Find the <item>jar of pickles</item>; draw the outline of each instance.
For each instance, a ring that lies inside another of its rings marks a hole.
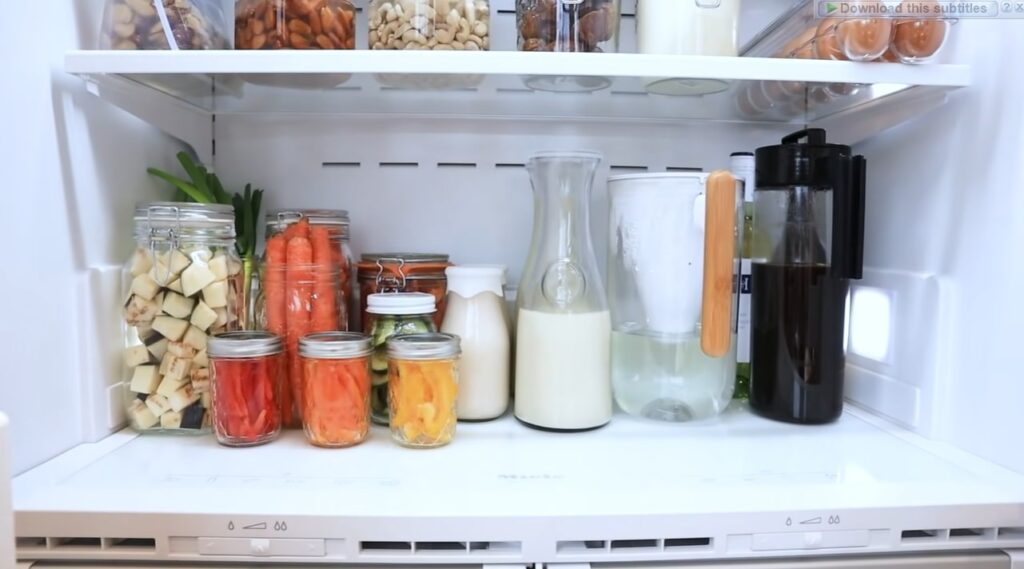
[[[371,316],[370,327],[373,352],[371,359],[372,385],[371,394],[371,415],[374,422],[380,424],[388,424],[388,379],[387,340],[396,335],[437,332],[437,328],[432,317],[436,310],[434,296],[424,293],[383,293],[370,295],[368,299],[368,311]]]
[[[443,321],[446,307],[447,281],[445,269],[451,265],[448,255],[438,254],[393,253],[363,254],[358,265],[357,275],[359,290],[362,331],[368,333],[371,328],[371,317],[367,310],[367,300],[371,294],[401,292],[419,292],[431,294],[435,299],[434,326],[439,329]]]
[[[214,429],[219,442],[226,446],[240,447],[264,444],[277,438],[283,425],[279,400],[284,368],[284,346],[281,338],[271,333],[260,331],[227,332],[209,339],[209,358],[211,363],[214,410]]]
[[[372,0],[369,10],[369,49],[467,50],[472,51],[488,50],[490,46],[490,7],[487,0]]]
[[[460,339],[455,335],[433,333],[395,336],[387,341],[387,353],[389,360],[390,429],[394,440],[403,446],[415,448],[432,448],[447,445],[455,434],[457,419],[456,405],[458,378],[457,368],[460,355]]]
[[[347,0],[237,0],[235,6],[235,49],[355,49],[355,22],[356,10],[353,4]]]
[[[307,335],[300,340],[299,349],[303,367],[303,398],[300,404],[304,430],[307,440],[314,445],[324,447],[345,447],[361,443],[368,435],[370,419],[370,356],[373,351],[370,337],[362,334],[346,332],[329,332]]]
[[[126,373],[124,382],[128,418],[134,429],[144,432],[161,431],[183,433],[209,432],[211,395],[208,350],[208,335],[236,329],[242,312],[242,264],[235,248],[235,221],[232,206],[188,203],[159,202],[137,206],[134,217],[135,250],[122,271],[123,302],[122,309]]]

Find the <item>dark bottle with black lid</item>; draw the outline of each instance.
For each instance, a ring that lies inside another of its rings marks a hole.
[[[832,422],[841,415],[843,404],[845,310],[850,280],[862,277],[866,161],[862,156],[853,156],[850,146],[827,143],[824,129],[808,129],[784,137],[781,144],[756,150],[756,187],[754,197],[754,229],[751,314],[752,339],[750,403],[755,412],[769,418],[793,423],[820,424]]]

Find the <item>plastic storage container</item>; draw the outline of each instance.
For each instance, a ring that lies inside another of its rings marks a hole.
[[[459,337],[461,341],[462,357],[460,365],[460,387],[457,407],[459,420],[482,421],[494,419],[504,414],[509,405],[511,352],[509,320],[503,288],[508,270],[502,265],[463,265],[449,268],[445,271],[449,279],[448,308],[441,331]]]
[[[370,328],[374,352],[371,359],[372,380],[371,401],[371,416],[374,422],[381,424],[388,424],[388,384],[387,340],[396,335],[427,333],[436,332],[437,328],[432,316],[436,310],[434,296],[424,293],[383,293],[370,295],[368,302],[368,310],[371,316]]]
[[[212,372],[211,376],[214,407],[214,429],[218,440],[222,445],[237,447],[260,445],[275,440],[281,431],[282,419],[279,398],[282,387],[284,369],[283,342],[278,336],[263,331],[246,331],[221,334],[209,339],[209,356]]]
[[[376,253],[374,254],[363,254],[358,265],[358,278],[362,332],[369,332],[371,328],[371,317],[367,310],[367,300],[371,294],[398,292],[419,292],[431,294],[435,301],[434,324],[438,329],[442,324],[446,307],[447,280],[445,269],[451,265],[448,255],[438,254],[392,253]]]
[[[125,382],[128,416],[133,427],[141,432],[168,431],[194,433],[209,430],[210,382],[207,336],[236,328],[241,310],[242,266],[234,245],[235,230],[233,209],[229,206],[186,203],[159,202],[137,206],[134,217],[136,248],[123,270],[125,363],[129,371]]]
[[[298,354],[298,343],[300,338],[310,333],[343,330],[347,328],[342,291],[344,278],[339,263],[341,254],[338,242],[331,239],[331,226],[312,225],[310,218],[304,217],[297,222],[288,225],[285,230],[267,239],[264,261],[260,268],[260,288],[256,303],[256,321],[260,327],[284,338],[288,365],[288,386],[281,398],[285,428],[301,428],[301,415],[297,404],[301,399],[301,364]]]
[[[618,36],[620,21],[620,0],[517,0],[518,47],[520,51],[604,52],[608,53],[618,51]]]
[[[487,0],[372,0],[369,9],[369,49],[380,49],[467,50],[471,51],[488,50],[490,46],[490,7]]]
[[[370,337],[362,334],[346,332],[331,332],[307,335],[300,340],[299,349],[303,367],[303,400],[299,402],[302,409],[303,427],[307,440],[314,445],[324,447],[348,447],[362,442],[368,436],[370,420],[370,357],[372,350]]]
[[[738,28],[741,0],[638,0],[636,19],[638,52],[651,54],[737,56]]]
[[[100,49],[133,50],[201,50],[230,48],[226,33],[228,26],[219,0],[109,0],[106,5],[100,36]]]
[[[391,404],[389,411],[389,423],[393,439],[403,446],[417,448],[431,448],[443,446],[451,442],[456,430],[457,418],[456,405],[458,385],[458,365],[460,353],[460,339],[456,336],[445,334],[415,334],[393,337],[387,343],[387,353],[389,360],[389,396]]]
[[[356,9],[348,0],[237,0],[235,6],[235,49],[354,49]]]

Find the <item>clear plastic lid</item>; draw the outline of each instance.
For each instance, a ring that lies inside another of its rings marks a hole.
[[[364,357],[372,353],[373,349],[370,336],[363,334],[351,332],[326,332],[307,335],[299,340],[299,354],[305,357],[325,359],[344,359]]]
[[[387,340],[387,357],[402,360],[427,360],[446,359],[458,357],[461,353],[461,339],[455,335],[439,333],[430,333],[428,334],[412,334],[393,336]]]
[[[367,299],[367,312],[372,314],[389,315],[408,315],[431,314],[436,312],[436,303],[433,295],[425,293],[378,293],[370,295]]]

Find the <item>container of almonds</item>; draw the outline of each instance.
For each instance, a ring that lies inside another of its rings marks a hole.
[[[371,0],[368,13],[370,49],[435,50],[457,50],[480,51],[490,49],[490,7],[487,0]]]
[[[230,47],[226,38],[227,22],[218,0],[107,0],[100,36],[100,49],[135,50],[197,50],[226,49]]]
[[[237,0],[235,12],[235,49],[355,49],[355,25],[356,8],[347,0]]]

